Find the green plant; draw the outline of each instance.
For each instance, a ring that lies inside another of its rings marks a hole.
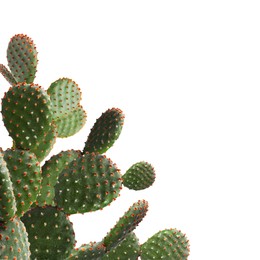
[[[155,179],[154,168],[148,162],[139,162],[130,167],[128,171],[123,175],[115,164],[103,154],[111,147],[120,135],[124,121],[124,116],[122,110],[115,108],[109,109],[98,118],[89,135],[82,151],[72,150],[63,151],[44,161],[55,143],[56,138],[63,138],[74,135],[83,127],[86,121],[86,113],[80,104],[81,94],[79,87],[75,82],[67,78],[62,78],[52,83],[46,91],[38,85],[33,83],[37,67],[37,52],[33,41],[25,35],[19,34],[11,38],[7,51],[8,68],[0,64],[0,72],[7,80],[11,86],[2,99],[2,115],[5,126],[13,140],[13,147],[0,152],[0,259],[136,259],[140,256],[144,259],[187,259],[189,254],[189,245],[185,236],[174,228],[160,231],[141,245],[133,231],[145,216],[148,209],[148,203],[143,200],[134,203],[105,236],[103,240],[97,243],[92,242],[75,249],[75,238],[72,224],[67,217],[71,214],[84,213],[104,208],[117,198],[123,186],[136,190],[145,189],[152,185]]]

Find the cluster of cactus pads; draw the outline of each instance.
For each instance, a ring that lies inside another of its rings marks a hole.
[[[45,259],[52,260],[62,259],[139,259],[187,259],[189,254],[189,244],[187,238],[179,230],[171,229],[160,231],[141,244],[133,231],[146,215],[148,208],[148,203],[144,200],[138,201],[131,206],[100,242],[90,242],[75,249],[75,237],[72,224],[69,219],[70,214],[85,213],[104,208],[117,198],[123,186],[130,189],[139,190],[145,189],[152,185],[155,179],[155,173],[151,164],[143,161],[137,163],[132,166],[122,175],[116,165],[108,158],[104,154],[114,143],[121,133],[124,121],[123,112],[117,108],[109,109],[100,116],[92,128],[82,151],[73,149],[61,152],[44,161],[50,152],[57,138],[63,138],[71,136],[78,132],[84,125],[86,121],[86,113],[81,105],[81,92],[78,86],[72,79],[62,78],[52,83],[47,90],[34,83],[35,76],[37,69],[37,51],[34,43],[27,35],[19,34],[11,38],[7,50],[8,67],[0,64],[0,71],[11,86],[2,99],[2,116],[4,124],[13,141],[13,146],[6,150],[0,150],[0,259],[24,260],[29,259]]]

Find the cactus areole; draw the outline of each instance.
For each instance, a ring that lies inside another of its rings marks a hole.
[[[167,229],[160,231],[141,244],[134,231],[143,219],[148,211],[148,202],[144,200],[136,201],[104,236],[102,240],[97,242],[91,241],[77,247],[72,223],[68,217],[72,214],[85,213],[101,209],[112,203],[120,194],[122,187],[134,190],[142,190],[150,187],[155,182],[155,172],[153,167],[149,162],[139,161],[134,164],[123,174],[114,162],[104,154],[116,141],[119,137],[123,127],[125,118],[123,111],[118,108],[109,108],[99,116],[87,137],[82,143],[83,149],[62,151],[46,160],[54,145],[57,138],[67,138],[83,130],[88,115],[81,103],[81,91],[76,82],[71,79],[63,77],[50,84],[48,88],[44,88],[34,82],[38,63],[36,46],[31,38],[23,34],[17,34],[11,38],[7,50],[7,65],[0,64],[0,73],[6,80],[6,91],[2,99],[1,111],[4,125],[13,141],[13,146],[5,150],[0,148],[0,259],[26,260],[31,259],[61,260],[68,259],[134,259],[177,259],[184,260],[189,258],[189,241],[183,233],[176,229]]]

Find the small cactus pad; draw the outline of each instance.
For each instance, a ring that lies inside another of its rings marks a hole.
[[[0,259],[25,260],[30,259],[30,255],[28,238],[26,230],[24,225],[22,221],[17,217],[12,219],[7,222],[0,222]]]
[[[9,70],[2,64],[0,64],[0,72],[7,81],[12,85],[16,85],[17,83],[15,79]]]
[[[40,188],[41,182],[41,172],[40,165],[35,155],[31,152],[22,150],[14,149],[9,149],[4,152],[4,160],[6,161],[8,170],[9,170],[11,178],[13,185],[14,194],[16,199],[17,212],[15,213],[19,216],[23,215],[30,207],[34,201],[35,201]]]
[[[52,104],[53,114],[53,118],[58,128],[58,137],[66,137],[71,136],[78,132],[85,124],[86,120],[86,113],[80,105],[81,96],[81,92],[78,86],[75,82],[70,79],[66,78],[61,78],[51,84],[47,91],[50,97]]]
[[[129,209],[119,220],[116,224],[110,231],[103,240],[105,246],[106,246],[107,250],[111,250],[114,247],[126,237],[126,235],[135,229],[145,216],[148,210],[148,205],[147,201],[143,200],[139,200],[139,201],[133,204]]]
[[[45,163],[42,168],[42,187],[38,196],[37,201],[39,206],[50,205],[54,206],[54,200],[55,192],[54,187],[56,184],[59,176],[63,169],[68,167],[69,163],[75,159],[80,155],[80,151],[70,150],[66,150],[68,151],[63,151],[58,154],[53,156],[47,161]]]
[[[68,218],[63,212],[58,209],[54,207],[46,206],[48,207],[37,207],[32,209],[25,214],[22,218],[24,224],[28,233],[28,237],[30,244],[31,255],[31,259],[43,259],[50,260],[65,259],[69,255],[75,244],[75,240],[73,228],[71,223]]]
[[[101,154],[106,152],[114,143],[118,138],[122,130],[122,129],[124,122],[124,115],[122,111],[120,109],[116,108],[111,108],[113,109],[109,109],[100,116],[96,121],[91,131],[85,144],[85,146],[83,152],[97,152]]]
[[[70,256],[69,259],[74,260],[78,259],[81,260],[85,259],[88,260],[101,260],[103,255],[105,254],[105,248],[103,244],[101,243],[91,242],[91,243],[83,245],[81,247],[74,250],[73,251]]]
[[[6,163],[4,160],[3,155],[0,151],[0,221],[4,220],[5,221],[10,219],[14,217],[16,210],[16,203],[13,190],[13,186],[10,177],[9,171],[6,165]]]
[[[37,69],[37,51],[32,39],[25,35],[21,34],[14,35],[10,40],[7,51],[7,55],[8,65],[17,82],[21,82],[32,83],[35,77]]]
[[[55,199],[59,207],[63,209],[67,214],[83,213],[96,210],[101,209],[109,204],[118,197],[121,187],[121,175],[115,164],[109,159],[101,155],[93,153],[87,153],[71,162],[68,168],[63,170],[55,187]]]
[[[117,245],[113,248],[102,257],[102,260],[108,259],[111,260],[116,260],[114,259],[121,260],[137,260],[140,252],[140,248],[139,241],[135,234],[132,232],[131,232]]]
[[[22,83],[12,87],[6,92],[4,97],[2,101],[2,110],[3,120],[6,127],[10,135],[13,139],[17,148],[26,149],[30,149],[33,153],[38,147],[40,142],[42,142],[51,129],[52,115],[51,107],[51,103],[49,98],[47,94],[40,86],[32,84]]]
[[[184,260],[188,259],[189,253],[189,242],[185,236],[182,232],[175,229],[165,229],[167,230],[160,231],[148,239],[141,247],[141,260],[161,259]]]
[[[122,177],[123,179],[123,185],[128,188],[131,189],[136,190],[140,190],[145,189],[149,187],[154,183],[155,179],[155,173],[154,169],[152,165],[146,162],[138,162],[130,167],[127,171]]]

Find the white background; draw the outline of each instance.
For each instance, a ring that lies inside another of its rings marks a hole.
[[[88,114],[87,125],[76,136],[63,140],[58,140],[53,153],[68,149],[82,149],[90,128],[103,111],[112,107],[120,107],[126,115],[124,128],[120,138],[107,154],[123,172],[134,163],[143,160],[153,163],[157,174],[156,182],[152,188],[136,193],[123,188],[120,198],[102,211],[72,217],[78,244],[91,241],[99,241],[133,202],[143,198],[149,201],[149,213],[136,230],[141,243],[160,229],[175,227],[187,234],[191,244],[190,260],[201,260],[260,259],[260,210],[260,168],[259,164],[260,148],[260,15],[259,1],[220,0],[216,1],[134,1],[63,1],[13,1],[2,1],[0,7],[0,63],[6,64],[6,48],[10,38],[17,33],[28,34],[36,43],[39,54],[38,72],[35,82],[46,88],[59,77],[70,77],[78,83],[83,93],[82,103]],[[12,144],[1,124],[1,147],[6,148]],[[6,81],[0,77],[0,97],[8,88]]]

